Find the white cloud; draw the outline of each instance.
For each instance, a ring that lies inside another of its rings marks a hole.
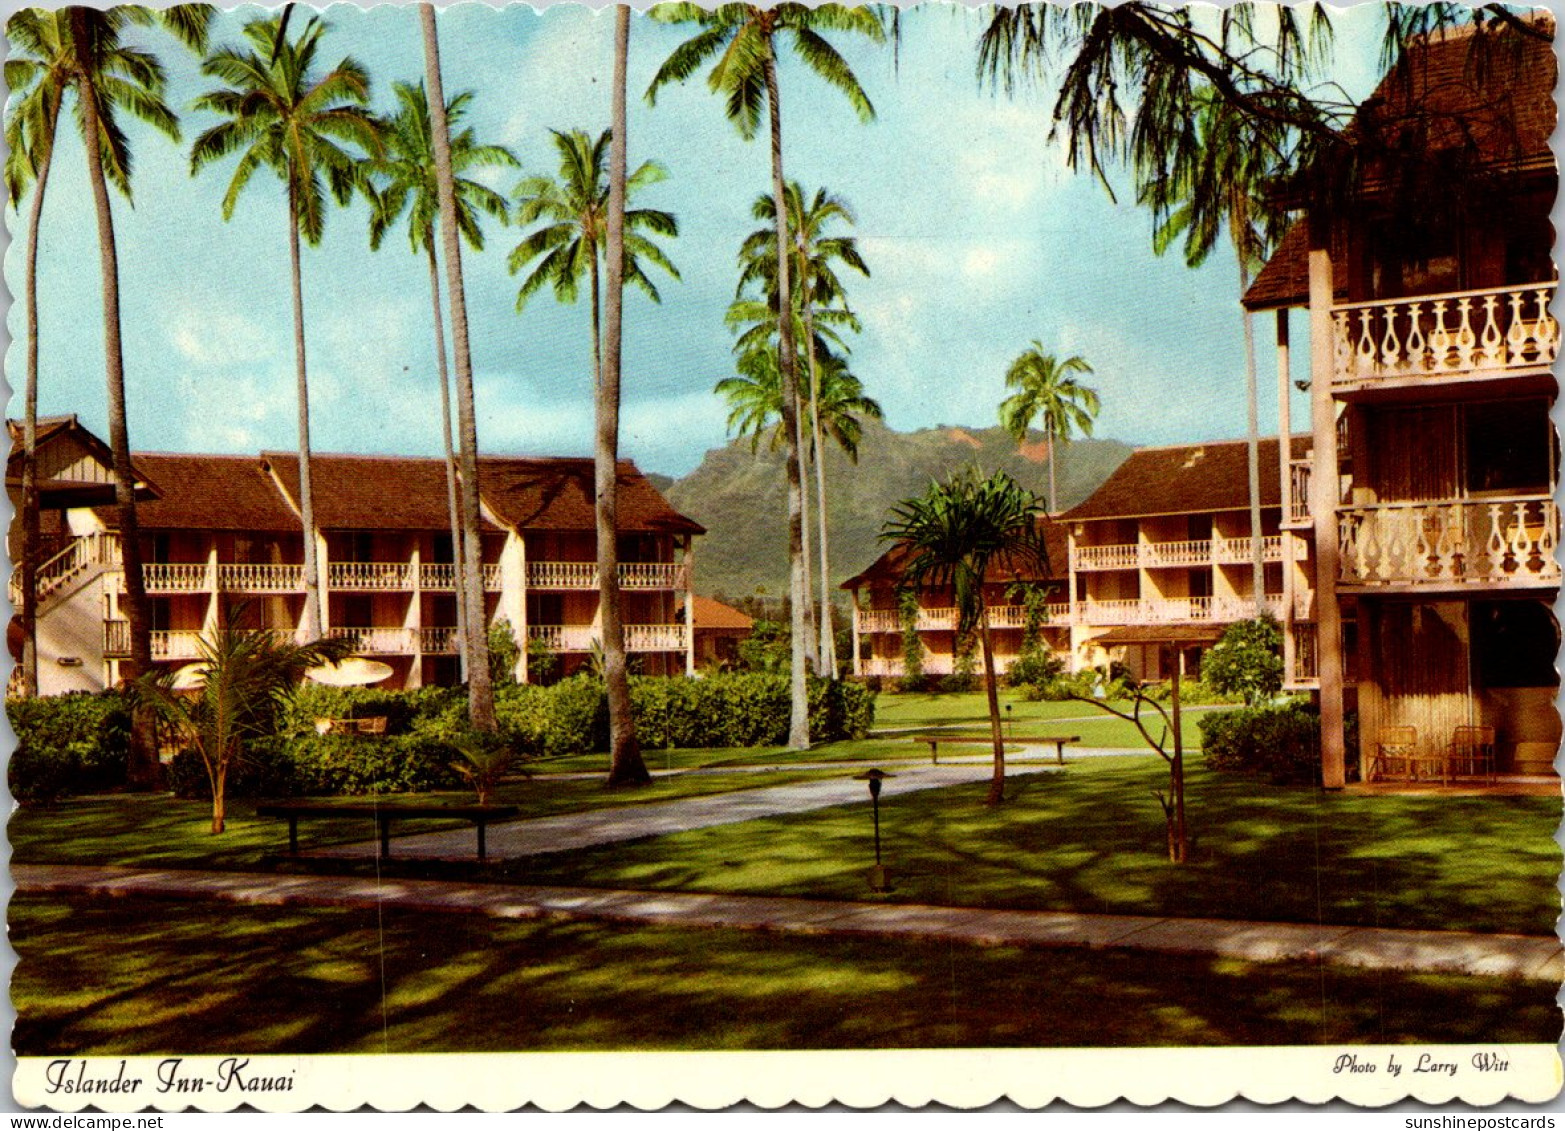
[[[201,366],[245,365],[267,360],[278,353],[278,344],[275,337],[259,322],[243,314],[230,310],[198,308],[186,303],[165,325],[165,331],[175,351],[188,362]]]

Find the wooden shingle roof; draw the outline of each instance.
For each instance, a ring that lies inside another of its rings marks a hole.
[[[1003,555],[991,561],[990,582],[995,583],[1023,580],[1035,581],[1053,578],[1064,579],[1068,574],[1069,549],[1067,531],[1060,521],[1042,519],[1043,533],[1049,568],[1047,574],[1041,576],[1036,564],[1014,561]],[[880,586],[893,586],[900,583],[911,552],[895,543],[863,571],[843,582],[840,587],[847,590]]]
[[[299,519],[282,498],[255,456],[198,455],[169,453],[135,453],[134,464],[157,485],[162,497],[137,505],[137,520],[142,530],[216,530],[278,533],[299,531]],[[117,528],[117,513],[113,507],[101,507],[94,512],[111,528]]]
[[[594,462],[586,458],[541,458],[485,457],[480,460],[480,489],[483,500],[506,525],[525,530],[595,530]],[[676,511],[630,461],[618,462],[618,526],[620,530],[684,534],[705,534],[705,528]]]
[[[394,530],[445,531],[450,529],[446,466],[442,459],[316,453],[311,456],[312,498],[315,524],[322,530]],[[262,452],[262,462],[272,473],[293,510],[299,507],[299,462],[297,452]]]
[[[1088,499],[1060,517],[1063,522],[1246,510],[1249,505],[1247,444],[1244,440],[1137,449]],[[1274,437],[1261,439],[1259,447],[1261,506],[1274,509],[1280,505],[1278,440]],[[1311,450],[1311,438],[1305,434],[1292,437],[1292,458],[1303,458]]]

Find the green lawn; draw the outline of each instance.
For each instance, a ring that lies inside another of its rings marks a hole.
[[[1081,758],[1062,772],[1022,776],[1011,782],[1009,802],[993,810],[983,806],[984,784],[887,797],[880,805],[885,858],[895,875],[895,902],[1107,913],[1549,934],[1561,909],[1556,884],[1562,860],[1553,836],[1562,810],[1558,798],[1364,795],[1269,785],[1191,765],[1187,773],[1187,810],[1193,850],[1183,867],[1166,862],[1164,820],[1151,791],[1167,789],[1166,768],[1159,758]],[[873,860],[869,805],[864,803],[535,858],[508,865],[508,877],[524,882],[745,893],[833,899],[872,899],[863,874]]]
[[[11,943],[20,957],[11,986],[18,1017],[11,1040],[19,1055],[278,1054],[545,1050],[1195,1046],[1402,1043],[1555,1043],[1562,1021],[1550,983],[1338,969],[1119,952],[1057,951],[570,922],[509,922],[468,915],[432,916],[399,910],[309,909],[20,895],[10,903]]]
[[[1083,745],[1143,749],[1147,746],[1133,726],[1087,703],[1077,701],[1055,702],[1028,702],[1011,692],[1002,691],[999,697],[1002,717],[1021,734],[1061,733],[1082,735]],[[934,730],[950,727],[973,729],[988,725],[987,700],[982,692],[954,694],[881,693],[876,698],[875,731]],[[1233,709],[1231,705],[1185,708],[1182,719],[1182,731],[1187,747],[1199,746],[1198,720],[1207,711]],[[1142,716],[1150,722],[1157,718],[1155,712],[1144,708]],[[1120,709],[1129,709],[1129,702],[1114,701],[1110,705]],[[1151,728],[1156,735],[1161,727],[1155,724]],[[1066,725],[1056,720],[1071,720]]]

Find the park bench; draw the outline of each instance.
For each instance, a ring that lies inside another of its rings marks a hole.
[[[482,861],[486,855],[486,824],[517,817],[519,810],[515,805],[479,805],[459,806],[439,805],[359,803],[355,804],[283,803],[257,807],[257,816],[285,818],[289,824],[289,855],[298,855],[297,824],[301,817],[336,818],[370,815],[374,820],[379,835],[379,857],[390,857],[390,828],[393,821],[407,819],[450,819],[471,821],[477,828],[477,858]]]
[[[972,745],[992,748],[992,737],[988,735],[941,733],[928,733],[912,736],[914,741],[923,743],[929,746],[932,762],[938,764],[938,749],[941,744],[954,745]],[[1057,762],[1063,765],[1063,749],[1066,744],[1080,741],[1080,736],[1049,735],[1033,736],[1005,735],[1005,748],[1007,753],[1019,751],[1033,745],[1055,744],[1057,753]]]

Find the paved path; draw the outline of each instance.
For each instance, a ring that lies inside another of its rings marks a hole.
[[[638,804],[490,825],[486,835],[488,856],[505,859],[563,851],[807,811],[868,800],[867,784],[852,777],[861,767],[850,762],[819,767],[841,771],[841,776],[677,800]],[[952,764],[897,764],[883,783],[883,800],[912,792],[988,780],[990,764],[982,760]],[[393,838],[392,855],[405,858],[471,860],[476,838],[471,826],[458,829]],[[312,850],[311,855],[361,859],[376,854],[375,841]],[[1050,761],[1007,761],[1008,777],[1058,770],[1051,753]],[[765,767],[799,769],[804,766]]]
[[[1560,944],[1555,938],[1265,923],[976,909],[705,894],[475,884],[420,880],[143,870],[105,867],[17,865],[11,870],[20,893],[73,892],[104,896],[219,900],[253,905],[373,907],[389,903],[411,911],[478,914],[505,919],[561,918],[818,934],[953,940],[979,945],[1105,949],[1214,955],[1257,962],[1302,961],[1367,968],[1489,975],[1559,982],[1565,974]]]

